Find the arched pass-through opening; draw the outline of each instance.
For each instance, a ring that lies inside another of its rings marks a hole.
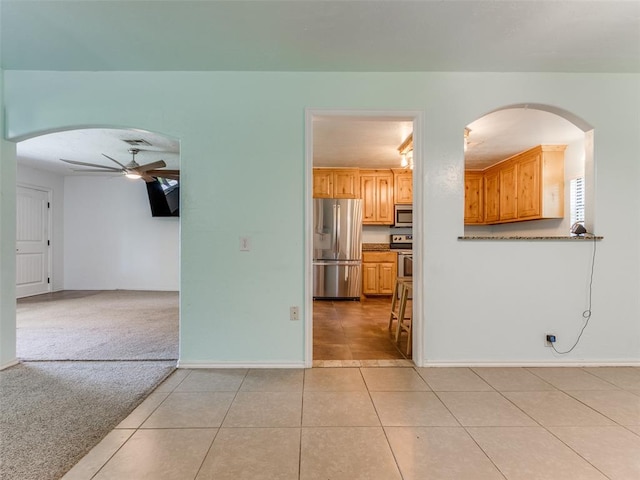
[[[465,143],[465,235],[537,235],[568,236],[574,221],[582,221],[589,232],[594,232],[594,182],[595,168],[593,150],[593,127],[570,112],[553,106],[537,104],[514,104],[496,109],[467,124],[464,129]],[[499,166],[508,167],[510,158],[540,146],[543,165],[547,166],[554,162],[558,165],[552,173],[550,168],[540,179],[541,185],[535,188],[536,195],[540,195],[540,213],[519,215],[515,210],[524,209],[521,200],[526,192],[534,189],[524,188],[520,195],[513,191],[514,207],[509,209],[508,195],[503,193],[509,190],[508,172],[501,172]],[[549,164],[545,164],[547,156],[546,151],[557,153],[549,153]],[[557,204],[547,209],[553,202]],[[555,154],[556,160],[550,159]]]
[[[43,133],[20,139],[16,146],[17,170],[17,185],[50,190],[52,199],[49,203],[51,226],[48,239],[49,269],[45,273],[49,282],[51,294],[19,297],[17,304],[17,358],[29,360],[176,360],[178,356],[179,321],[180,219],[180,146],[178,140],[161,134],[137,129],[83,127]],[[29,263],[16,259],[17,278],[29,283],[29,274],[39,276],[40,270],[29,271]],[[18,241],[27,231],[20,227],[25,203],[18,198],[16,204]],[[58,334],[52,338],[41,320],[46,316],[55,320]],[[66,314],[52,317],[50,312],[59,301]],[[29,320],[29,329],[20,329],[22,320]],[[31,219],[26,215],[22,223],[29,225]],[[46,349],[42,335],[49,335]],[[89,325],[93,335],[85,335]]]

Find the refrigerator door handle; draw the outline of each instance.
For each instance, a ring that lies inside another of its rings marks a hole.
[[[341,238],[341,233],[340,229],[341,223],[341,214],[340,203],[336,204],[337,209],[335,217],[336,224],[336,228],[335,230],[336,234],[335,251],[335,257],[337,258],[339,257]]]

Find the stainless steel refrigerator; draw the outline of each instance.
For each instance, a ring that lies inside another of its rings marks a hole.
[[[361,243],[362,221],[362,199],[314,199],[313,268],[314,282],[313,295],[314,299],[351,299],[355,300],[360,298],[362,278],[362,248]]]

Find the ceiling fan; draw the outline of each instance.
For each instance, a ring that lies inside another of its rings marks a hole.
[[[62,159],[59,160],[70,164],[88,167],[96,167],[92,169],[74,169],[73,171],[81,172],[102,173],[120,173],[131,179],[137,179],[141,178],[146,182],[153,182],[159,177],[170,179],[179,180],[180,170],[160,170],[161,168],[166,167],[166,163],[162,160],[149,163],[144,165],[140,165],[135,161],[135,157],[141,150],[136,148],[132,148],[127,151],[132,155],[132,159],[129,163],[125,165],[113,158],[105,154],[102,155],[117,164],[120,168],[84,162]]]

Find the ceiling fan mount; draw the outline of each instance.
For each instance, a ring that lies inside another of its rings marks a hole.
[[[127,150],[132,156],[132,160],[126,165],[111,157],[103,153],[102,155],[106,158],[117,164],[119,168],[91,163],[62,159],[61,161],[71,164],[86,167],[94,167],[91,169],[72,169],[75,171],[89,173],[120,173],[131,179],[137,179],[141,178],[146,182],[152,182],[156,181],[156,177],[161,177],[169,179],[179,180],[179,170],[159,170],[167,166],[164,160],[160,160],[139,166],[134,157],[142,150],[137,148],[131,148]]]

